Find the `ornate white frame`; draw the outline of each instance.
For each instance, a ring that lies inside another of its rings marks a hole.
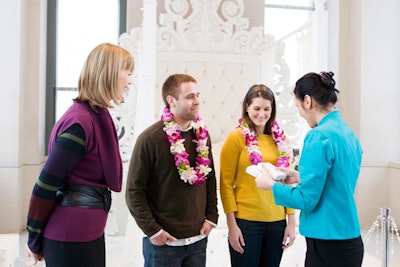
[[[178,72],[191,74],[197,79],[200,87],[203,101],[201,109],[201,113],[209,128],[214,142],[222,142],[225,134],[235,127],[237,118],[240,114],[242,98],[249,87],[256,83],[265,83],[276,92],[279,110],[277,114],[282,114],[278,119],[283,118],[283,127],[293,121],[298,119],[291,100],[285,99],[291,96],[287,78],[289,73],[287,65],[283,57],[284,47],[281,42],[276,42],[272,35],[264,34],[263,27],[250,27],[248,19],[243,17],[244,9],[244,4],[242,0],[165,0],[164,5],[166,13],[160,14],[159,23],[154,33],[156,43],[155,47],[156,59],[154,73],[144,73],[145,66],[148,62],[144,60],[146,51],[144,38],[150,29],[135,28],[121,36],[120,41],[121,45],[129,50],[139,59],[136,65],[138,76],[138,85],[149,86],[148,88],[138,88],[139,91],[144,90],[151,92],[155,102],[151,104],[151,99],[146,99],[154,110],[136,110],[136,118],[145,117],[147,112],[153,114],[152,121],[157,120],[162,104],[160,95],[162,83],[168,75]],[[149,84],[139,82],[151,78],[155,80]],[[143,102],[143,99],[135,99],[134,103]],[[297,131],[293,130],[287,134],[295,135]],[[134,137],[139,133],[133,132]],[[225,80],[225,84],[220,81]]]

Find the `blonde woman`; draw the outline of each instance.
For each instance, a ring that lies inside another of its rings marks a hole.
[[[104,43],[94,48],[88,56],[82,69],[78,84],[79,95],[53,128],[49,142],[48,159],[33,189],[28,213],[27,228],[29,234],[28,241],[28,256],[32,257],[31,266],[44,259],[47,267],[54,267],[105,266],[105,250],[104,231],[108,213],[111,203],[111,191],[120,192],[122,183],[122,167],[116,130],[108,109],[112,107],[112,103],[119,104],[132,81],[131,76],[134,66],[134,60],[131,54],[123,48],[112,44]]]

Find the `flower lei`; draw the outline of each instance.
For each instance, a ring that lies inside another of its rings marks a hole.
[[[286,136],[284,132],[276,121],[274,121],[271,130],[273,139],[278,148],[279,154],[276,165],[278,167],[288,167],[290,164],[290,157],[291,147],[289,141]],[[253,165],[257,165],[258,163],[262,162],[262,156],[258,146],[258,142],[256,133],[250,129],[247,123],[241,118],[239,120],[239,125],[242,129],[241,133],[244,135],[245,140],[246,148],[249,154],[249,160]]]
[[[207,178],[207,176],[212,169],[209,167],[210,163],[210,159],[208,158],[209,152],[209,148],[206,144],[208,139],[208,132],[203,121],[199,117],[192,122],[196,139],[192,141],[197,144],[196,149],[197,153],[196,162],[196,167],[190,167],[189,155],[186,151],[183,142],[186,140],[181,138],[181,127],[173,121],[173,115],[167,107],[164,107],[161,117],[164,125],[163,129],[167,136],[170,146],[170,151],[174,158],[177,169],[181,180],[190,184],[203,184]]]

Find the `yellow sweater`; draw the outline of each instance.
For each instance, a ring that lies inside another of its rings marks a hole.
[[[246,173],[246,168],[252,164],[248,160],[249,155],[246,149],[244,138],[241,132],[242,128],[237,128],[228,135],[221,149],[220,162],[220,190],[221,198],[225,213],[234,212],[236,218],[253,221],[270,222],[286,219],[286,214],[294,214],[296,210],[276,205],[271,190],[265,190],[259,189],[256,185],[254,177]],[[270,135],[262,134],[257,135],[258,145],[262,155],[263,162],[269,162],[275,165],[278,155],[278,150],[273,139]]]

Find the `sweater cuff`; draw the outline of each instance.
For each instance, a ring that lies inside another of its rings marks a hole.
[[[163,231],[163,229],[160,230],[156,233],[149,238],[152,239],[160,235]]]
[[[216,225],[215,223],[211,221],[206,219],[205,221],[206,221],[214,227],[217,227],[217,223]]]

